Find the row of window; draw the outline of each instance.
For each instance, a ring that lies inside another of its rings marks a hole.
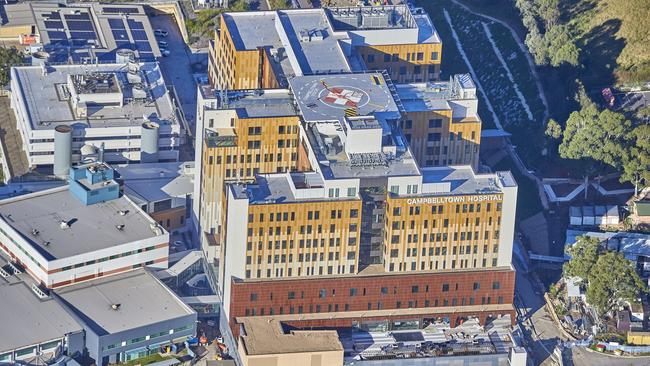
[[[305,267],[305,276],[320,275],[324,275],[326,271],[327,275],[337,274],[346,274],[346,266],[342,265],[334,266],[330,265],[325,268],[324,266],[309,266]],[[275,277],[273,278],[283,277],[285,273],[283,268],[275,268]],[[286,273],[287,277],[291,277],[293,274],[293,267],[288,267]],[[245,276],[247,279],[251,278],[252,273],[250,269],[245,270]],[[266,269],[266,278],[271,278],[272,274],[272,269]],[[262,270],[257,268],[256,274],[256,278],[262,278]],[[355,265],[349,265],[349,274],[355,273]],[[297,276],[303,276],[302,267],[297,267]],[[318,268],[318,271],[315,269]]]
[[[417,300],[410,300],[406,302],[396,301],[394,309],[398,309],[405,308],[409,309],[423,307],[438,307],[476,305],[475,297],[463,298],[452,298],[450,302],[446,297],[440,301],[436,299],[432,301],[427,299],[421,302]],[[327,304],[327,310],[320,304],[310,304],[307,313],[336,312],[341,311],[339,304]],[[258,311],[256,308],[245,308],[245,316],[265,316],[265,308],[261,307]],[[288,314],[300,314],[304,313],[305,305],[288,306]],[[385,310],[384,302],[378,301],[374,307],[372,302],[367,302],[367,310]],[[491,296],[485,296],[481,298],[481,305],[488,305],[493,303]],[[501,296],[497,296],[497,304],[503,304],[505,299]],[[267,315],[275,315],[275,308],[270,307]],[[343,311],[350,311],[350,305],[346,303],[343,306]],[[284,314],[284,307],[280,305],[278,315]]]
[[[267,250],[277,249],[276,250],[294,249],[294,240],[288,240],[284,239],[282,240],[268,240]],[[321,248],[325,248],[325,238],[321,238],[319,239],[316,238],[312,239],[301,239],[298,241],[300,249],[307,248],[318,248],[320,243]],[[339,247],[341,244],[341,240],[340,236],[335,238],[329,238],[329,247]],[[353,246],[357,244],[357,237],[348,237],[348,245]],[[247,251],[253,251],[253,241],[247,241]],[[263,250],[263,240],[258,240],[257,250],[259,251]],[[260,227],[260,236],[262,231]]]
[[[447,269],[447,260],[442,260],[441,262],[437,261],[420,261],[420,270],[430,270]],[[457,263],[459,268],[470,268],[470,264],[468,259],[459,259],[461,260],[452,259],[450,263],[449,269],[457,269]],[[417,269],[417,262],[411,262],[410,269],[408,267],[407,263],[399,261],[397,269],[399,271],[409,271],[407,270],[416,271]],[[392,262],[388,264],[390,272],[396,271],[396,263]],[[483,257],[481,265],[482,268],[488,268],[488,259]],[[479,268],[477,258],[474,257],[471,268]],[[498,263],[497,258],[493,258],[491,264],[492,267],[496,267]],[[427,268],[427,264],[430,266]]]
[[[296,220],[295,212],[277,212],[275,213],[271,213],[267,216],[263,213],[259,213],[257,222],[264,222],[266,216],[269,222],[292,221],[292,222]],[[320,219],[320,211],[311,211],[311,210],[307,212],[307,220],[316,220]],[[330,210],[330,219],[342,219],[342,210]],[[357,218],[359,213],[357,209],[350,209],[348,217],[353,218]],[[248,219],[249,223],[255,222],[255,214],[249,214]],[[305,228],[302,225],[301,228]]]
[[[442,127],[443,119],[439,118],[434,118],[436,119],[429,119],[428,122],[428,128],[440,128]],[[401,122],[402,128],[407,129],[412,129],[413,124],[413,120],[404,120]]]
[[[298,132],[298,126],[296,125],[291,126],[279,125],[278,128],[278,134],[297,134]],[[255,126],[253,127],[248,127],[248,135],[261,135],[262,133],[262,127],[260,126]]]
[[[455,213],[461,213],[459,212],[466,213],[481,212],[482,207],[482,203],[472,204],[455,204]],[[444,213],[444,205],[431,205],[431,214],[440,214]],[[409,206],[409,215],[420,215],[423,211],[421,206]],[[393,208],[392,213],[393,216],[401,216],[402,212],[402,208],[398,206]],[[492,203],[486,203],[486,212],[492,212]],[[499,212],[502,210],[502,203],[498,202],[496,204],[496,211]],[[392,187],[400,187],[398,186],[391,186],[391,190],[393,189]],[[448,219],[443,220],[448,223]]]
[[[406,61],[424,61],[424,52],[410,52],[406,54]],[[392,54],[383,54],[383,62],[400,62],[400,56],[397,52]],[[375,63],[375,54],[370,53],[366,57],[366,61],[369,63]],[[430,60],[433,61],[438,60],[439,54],[438,52],[430,52]]]
[[[153,250],[155,249],[155,246],[149,246],[151,247],[142,248],[132,251],[130,251],[113,255],[107,257],[103,257],[96,260],[92,260],[75,264],[74,265],[62,267],[61,271],[66,271],[70,270],[74,268],[79,268],[90,265],[120,258]],[[151,261],[146,263],[146,265],[153,264],[153,262]]]
[[[189,325],[187,325],[180,327],[171,329],[159,332],[144,336],[138,337],[124,341],[116,343],[102,347],[103,352],[117,348],[126,346],[142,342],[146,340],[150,340],[177,333],[190,329],[193,326]]]
[[[313,225],[301,225],[299,228],[299,234],[312,234],[313,230]],[[267,230],[269,236],[274,235],[282,235],[282,227],[277,226],[275,227],[268,227]],[[357,232],[359,226],[355,223],[353,223],[348,225],[348,232]],[[334,234],[338,233],[335,224],[330,224],[329,228],[329,232]],[[316,225],[316,233],[320,234],[323,233],[323,225],[318,224],[320,225]],[[292,226],[287,226],[285,232],[286,235],[292,235]],[[249,227],[247,233],[249,237],[254,236],[254,229]],[[257,235],[262,236],[264,235],[264,229],[259,226]]]
[[[394,220],[390,226],[393,230],[404,230],[405,228],[406,221]],[[409,228],[414,231],[418,225],[416,220],[409,220]],[[422,220],[422,226],[425,230],[429,228],[429,219]],[[479,226],[481,223],[481,217],[474,217],[474,226]],[[431,223],[431,228],[437,228],[438,220],[432,218]],[[471,222],[470,218],[466,216],[464,223],[464,227],[469,227]],[[493,217],[489,215],[487,223],[490,227],[493,223]],[[501,225],[501,216],[497,216],[497,220],[496,221],[497,225]],[[457,224],[462,226],[462,221]],[[445,220],[449,219],[443,219],[443,225]],[[447,225],[450,223],[447,220]]]
[[[431,233],[422,235],[414,234],[408,234],[406,237],[406,243],[419,243],[420,241],[424,243],[429,242],[446,242],[448,239],[448,233]],[[473,238],[472,236],[472,232],[460,232],[462,233],[454,232],[453,235],[453,242],[463,241],[480,240],[479,232],[475,230]],[[499,239],[500,234],[500,230],[494,230],[492,236],[490,236],[490,231],[484,231],[483,240],[489,240],[490,238]],[[391,237],[391,244],[400,244],[402,241],[402,236],[399,234],[393,234]]]
[[[321,288],[318,292],[318,298],[336,297],[337,293],[336,288],[329,289]],[[428,285],[411,285],[410,287],[411,293],[429,293],[432,286]],[[392,292],[393,295],[397,295],[399,291],[397,286],[390,287],[388,286],[383,286],[379,288],[378,294],[383,295],[388,295]],[[457,291],[461,290],[461,286],[457,283],[455,283],[451,287],[449,283],[441,283],[441,292]],[[354,287],[348,288],[350,298],[356,296],[359,294],[358,288]],[[370,295],[374,295],[374,292],[364,287],[361,291],[362,296]],[[492,281],[492,290],[498,290],[501,288],[500,281]],[[287,291],[287,297],[289,300],[296,299],[296,291]],[[476,291],[481,289],[481,282],[476,281],[472,285],[472,290]],[[257,293],[250,293],[250,301],[256,301],[260,298]],[[270,291],[269,296],[270,301],[274,299],[274,293]],[[305,297],[305,291],[300,291],[300,297],[301,299]]]
[[[470,254],[478,254],[478,245],[471,246],[470,244],[465,246],[453,246],[451,255],[461,254],[459,255]],[[421,256],[427,256],[428,251],[428,256],[432,256],[447,255],[447,247],[431,247],[427,248],[421,248]],[[417,257],[418,248],[406,248],[406,257]],[[390,258],[399,258],[400,249],[390,249]],[[498,253],[498,245],[494,244],[492,251],[494,253]],[[488,245],[483,245],[483,249],[482,253],[488,253]]]

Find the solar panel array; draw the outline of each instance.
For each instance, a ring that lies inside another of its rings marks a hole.
[[[99,45],[97,31],[89,13],[77,10],[73,13],[64,14],[56,11],[42,14],[45,31],[52,45],[78,47],[73,53],[73,58],[77,59],[89,56],[87,48],[92,45]],[[144,61],[151,61],[155,59],[150,41],[155,43],[155,39],[150,39],[146,32],[144,23],[136,20],[112,17],[107,19],[111,34],[115,42],[116,49],[109,52],[97,53],[101,59],[108,60],[113,57],[116,50],[124,48],[138,51],[139,58]],[[139,8],[121,7],[103,7],[102,14],[141,14]]]
[[[125,48],[138,51],[139,57],[140,59],[145,61],[154,60],[153,50],[152,49],[149,38],[145,30],[144,23],[132,19],[128,19],[125,24],[123,19],[109,19],[109,24],[115,42],[118,49]]]
[[[139,8],[119,7],[104,7],[102,10],[104,14],[139,14]]]

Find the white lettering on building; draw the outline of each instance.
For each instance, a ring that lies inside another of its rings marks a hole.
[[[502,200],[502,195],[498,194],[493,194],[491,195],[481,195],[459,196],[435,197],[421,197],[408,199],[407,203],[411,205],[418,204],[433,204],[456,203],[473,203],[487,201],[498,201]]]

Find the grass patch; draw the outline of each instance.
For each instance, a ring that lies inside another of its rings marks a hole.
[[[517,207],[516,217],[518,221],[523,220],[532,216],[543,210],[543,207],[540,200],[536,183],[528,178],[521,174],[509,154],[493,167],[493,170],[498,171],[510,171],[518,184]]]
[[[173,358],[171,357],[164,357],[157,353],[151,355],[140,358],[123,363],[122,363],[118,365],[129,366],[142,365],[142,366],[162,361],[168,359]]]

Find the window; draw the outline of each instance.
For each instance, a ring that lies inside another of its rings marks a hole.
[[[406,72],[407,70],[405,66],[400,66],[399,69],[399,75],[406,75]]]
[[[290,291],[289,293],[288,291],[288,299],[290,300],[295,299],[295,293],[294,291]]]
[[[480,283],[478,282],[474,282],[473,285],[473,290],[475,290],[475,291],[480,289]]]
[[[438,118],[436,119],[430,119],[428,122],[428,128],[438,128],[442,127],[442,119]]]
[[[347,190],[347,196],[350,197],[355,197],[356,195],[356,187],[349,187]]]
[[[419,291],[419,286],[415,285],[413,286],[412,287],[412,293],[418,293]]]
[[[381,294],[385,295],[388,294],[388,287],[381,287],[381,291],[380,289]]]
[[[422,52],[418,52],[416,56],[417,61],[422,61],[424,57],[424,54]]]
[[[328,292],[324,289],[321,289],[319,292],[319,298],[325,298],[327,293]]]
[[[448,292],[449,290],[449,284],[443,284],[442,287],[442,292]]]
[[[431,52],[431,54],[430,59],[433,60],[438,60],[438,54],[439,56],[438,52]]]
[[[251,293],[250,296],[250,301],[257,301],[258,297],[257,293]]]
[[[493,282],[492,286],[493,290],[497,290],[500,289],[500,282],[496,281],[498,282]]]
[[[429,133],[427,136],[427,140],[433,142],[442,140],[441,139],[441,134],[439,133]]]
[[[367,57],[367,62],[370,63],[374,63],[375,57],[375,55],[373,54],[368,54]]]
[[[356,296],[357,294],[357,289],[355,288],[350,288],[350,297]]]
[[[390,62],[391,60],[391,55],[389,54],[384,54],[384,62]]]
[[[390,189],[390,193],[397,194],[399,194],[399,185],[391,185]],[[395,209],[394,210],[395,212]]]

